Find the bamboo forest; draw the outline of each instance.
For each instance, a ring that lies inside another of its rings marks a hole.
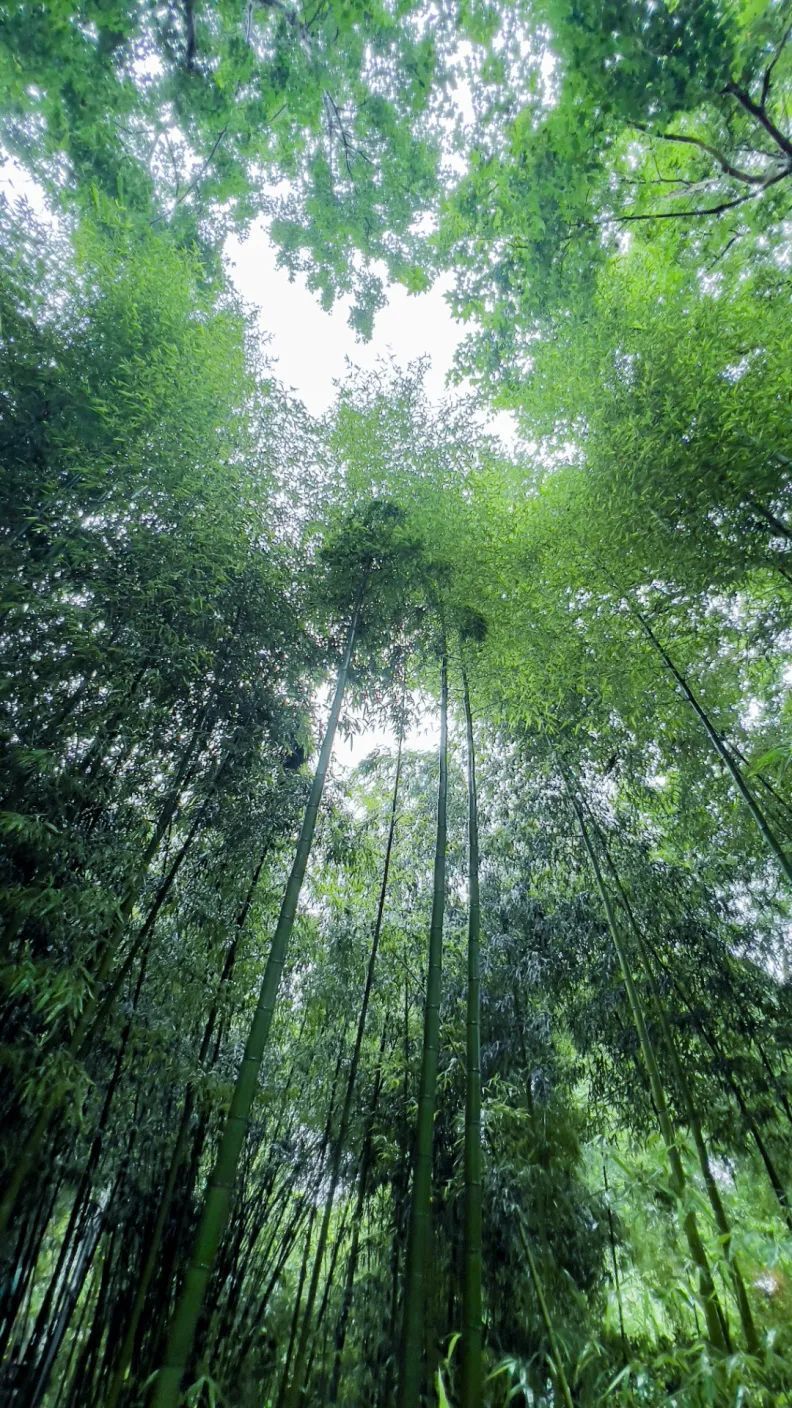
[[[0,784],[0,1403],[15,1408],[792,1408],[792,0],[0,0]],[[315,367],[328,386],[322,404],[305,389]]]

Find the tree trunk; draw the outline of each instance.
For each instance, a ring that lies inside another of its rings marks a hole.
[[[623,1363],[626,1365],[629,1361],[628,1345],[625,1330],[620,1278],[619,1273],[614,1222],[610,1199],[610,1189],[608,1180],[606,1160],[604,1154],[602,1160],[603,1183],[606,1200],[606,1204],[613,1283],[617,1302]]]
[[[303,1288],[306,1276],[314,1223],[316,1215],[315,1205],[311,1210],[307,1229],[296,1292],[285,1361],[280,1388],[276,1403],[276,1408],[282,1408],[284,1400],[296,1338]]]
[[[731,751],[710,719],[694,692],[657,637],[643,614],[634,604],[627,594],[622,593],[629,610],[673,677],[680,690],[703,725],[715,751],[726,767],[766,844],[775,857],[787,881],[792,885],[792,863],[766,818],[736,762]]]
[[[395,777],[381,883],[363,994],[360,1007],[353,1051],[350,1062],[338,1133],[331,1161],[330,1178],[304,1312],[291,1383],[284,1401],[284,1408],[296,1408],[303,1385],[313,1309],[317,1292],[338,1182],[341,1160],[348,1133],[353,1099],[372,988],[381,933],[395,832],[401,768],[403,729],[403,722],[399,732]]]
[[[181,1119],[155,1221],[149,1239],[129,1314],[117,1362],[107,1394],[105,1408],[115,1408],[121,1394],[127,1369],[131,1360],[138,1328],[149,1287],[155,1271],[163,1232],[170,1209],[177,1178],[182,1166],[187,1146],[194,1102],[193,1090],[190,1086],[186,1092]],[[223,985],[229,980],[234,965],[239,939],[252,903],[269,846],[268,844],[262,853],[253,875],[247,894],[236,919],[237,933],[228,946],[213,1006],[206,1021],[198,1057],[199,1067],[203,1064],[209,1049],[215,1027]]]
[[[447,811],[447,661],[444,647],[441,668],[441,691],[438,805],[432,914],[430,928],[428,970],[413,1182],[407,1246],[402,1346],[398,1400],[399,1408],[417,1408],[423,1374],[424,1323],[430,1235],[433,1134],[439,1054],[440,1008],[442,980],[442,946],[445,897]]]
[[[352,1236],[342,1297],[334,1334],[333,1366],[327,1401],[331,1405],[336,1404],[340,1382],[342,1357],[351,1307],[358,1261],[363,1215],[368,1186],[368,1179],[373,1151],[373,1125],[382,1082],[382,1061],[384,1054],[387,1026],[385,1022],[381,1035],[378,1067],[367,1117],[358,1175],[356,1198],[352,1222]]]
[[[686,1117],[692,1134],[701,1172],[725,1257],[729,1266],[746,1346],[751,1354],[757,1355],[760,1350],[759,1340],[739,1265],[732,1248],[732,1230],[712,1170],[700,1120],[689,1083],[682,1067],[656,978],[649,945],[638,923],[604,839],[594,823],[606,861],[629,922],[648,981],[653,1003],[675,1081],[680,1092]]]
[[[199,824],[215,786],[228,758],[226,753],[218,762],[212,774],[209,791],[179,851],[161,884],[145,921],[129,945],[127,953],[108,987],[102,992],[100,985],[109,975],[114,949],[109,940],[96,977],[96,988],[84,1005],[66,1049],[68,1055],[78,1060],[83,1057],[106,1022],[123,985],[139,956],[145,962],[149,944],[156,920],[198,831]],[[5,1232],[20,1192],[33,1168],[41,1145],[54,1115],[67,1098],[68,1091],[57,1091],[40,1110],[20,1149],[14,1169],[0,1200],[0,1239]],[[119,920],[115,932],[120,933],[124,921]]]
[[[467,742],[469,874],[469,905],[466,1039],[466,1091],[464,1145],[464,1203],[461,1371],[461,1408],[480,1408],[482,1391],[482,1182],[481,1157],[480,973],[480,922],[478,822],[473,725],[467,674],[463,663],[462,669]]]
[[[683,1211],[686,1181],[684,1170],[655,1055],[639,995],[634,982],[609,895],[605,886],[598,859],[589,835],[582,809],[576,795],[564,773],[566,788],[578,821],[585,849],[591,865],[619,963],[632,1016],[636,1029],[669,1163],[671,1189],[682,1213],[682,1222],[692,1260],[697,1269],[701,1297],[707,1328],[707,1338],[713,1349],[721,1353],[730,1352],[723,1314],[719,1304],[706,1253],[693,1210]]]
[[[336,1098],[342,1061],[345,1032],[343,1032],[334,1074],[328,1110],[319,1154],[318,1169],[312,1195],[312,1203],[309,1222],[291,1323],[288,1347],[277,1400],[277,1408],[283,1408],[290,1383],[292,1359],[297,1346],[303,1288],[306,1278],[314,1225],[316,1216],[319,1191],[324,1175],[324,1164],[331,1137],[336,1106]]]
[[[330,713],[302,825],[295,858],[284,895],[259,996],[213,1172],[210,1179],[185,1281],[171,1324],[164,1363],[157,1376],[151,1400],[151,1408],[177,1408],[181,1381],[191,1352],[200,1313],[215,1258],[228,1218],[236,1174],[256,1091],[289,942],[311,848],[352,657],[365,584],[365,577],[358,592]]]
[[[518,1235],[527,1261],[531,1280],[548,1340],[548,1344],[560,1398],[565,1408],[575,1408],[564,1366],[560,1349],[539,1273],[523,1224],[521,1216],[518,1212],[517,1225]]]
[[[72,1266],[76,1257],[87,1273],[104,1220],[92,1198],[93,1183],[99,1163],[114,1101],[120,1083],[134,1018],[145,980],[146,962],[144,957],[135,989],[131,1010],[122,1032],[112,1072],[105,1094],[101,1111],[73,1202],[68,1222],[64,1232],[59,1255],[41,1304],[27,1350],[33,1361],[32,1372],[35,1377],[35,1387],[30,1390],[30,1404],[36,1404],[45,1390],[57,1350],[51,1350],[51,1341],[56,1337],[58,1346],[68,1323],[58,1311],[57,1296],[70,1295],[72,1286],[79,1280]],[[89,1252],[85,1250],[92,1239],[84,1226],[86,1217],[98,1227]]]
[[[304,1385],[310,1386],[315,1358],[318,1347],[318,1336],[324,1321],[331,1292],[335,1281],[335,1277],[340,1251],[347,1234],[348,1209],[345,1209],[338,1232],[334,1238],[330,1261],[325,1280],[323,1292],[312,1333],[312,1344],[303,1376]],[[326,1356],[326,1334],[322,1354]]]

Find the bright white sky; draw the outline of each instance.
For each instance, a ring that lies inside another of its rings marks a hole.
[[[276,267],[276,253],[262,221],[257,223],[250,235],[243,240],[232,236],[226,246],[232,278],[245,299],[259,308],[261,328],[270,335],[270,353],[276,360],[276,373],[285,386],[292,387],[311,413],[317,416],[326,410],[334,397],[333,382],[345,376],[347,358],[360,367],[373,368],[379,358],[392,353],[401,365],[427,354],[431,360],[426,392],[433,398],[440,398],[462,332],[453,320],[439,284],[423,295],[409,295],[401,286],[389,286],[387,306],[376,316],[373,339],[368,343],[360,342],[348,324],[349,299],[338,302],[329,313],[322,310],[317,296],[309,291],[302,276],[291,282],[287,271]]]
[[[314,416],[327,410],[334,396],[334,382],[347,375],[347,361],[364,368],[373,368],[379,358],[393,356],[401,366],[422,356],[430,359],[425,389],[434,400],[449,392],[445,382],[463,332],[453,318],[443,295],[449,283],[440,281],[426,293],[411,296],[400,286],[389,285],[387,305],[376,315],[373,338],[367,343],[360,342],[348,324],[349,301],[339,301],[330,312],[323,311],[316,296],[309,291],[302,276],[291,282],[286,271],[276,267],[276,253],[261,220],[244,239],[230,237],[226,249],[230,275],[245,300],[259,310],[260,325],[269,338],[268,348],[277,377],[299,397]],[[24,196],[41,216],[48,214],[41,192],[16,161],[0,162],[0,187],[12,197]],[[375,748],[393,746],[393,736],[378,728],[368,728],[349,743],[339,738],[334,754],[339,761],[350,767]],[[438,726],[431,710],[405,738],[406,747],[414,749],[437,747]],[[509,445],[516,440],[513,418],[506,412],[487,417],[488,428]]]
[[[388,286],[388,304],[376,315],[373,338],[367,344],[359,341],[347,321],[349,306],[347,299],[336,304],[330,313],[324,311],[301,277],[291,281],[287,272],[276,267],[276,255],[263,222],[259,222],[244,240],[232,236],[225,247],[235,285],[248,303],[258,307],[261,328],[269,337],[269,352],[275,363],[274,372],[286,386],[292,388],[314,416],[327,410],[334,397],[334,382],[345,377],[348,362],[371,369],[379,358],[392,355],[401,366],[423,355],[429,358],[426,392],[437,400],[449,389],[444,384],[463,333],[461,326],[454,321],[443,295],[448,283],[439,282],[428,292],[413,296],[399,286]],[[372,726],[347,742],[338,736],[334,752],[335,761],[351,767],[376,748],[396,746],[391,733]],[[422,712],[416,727],[407,734],[404,744],[410,749],[435,749],[439,741],[439,727],[434,708]],[[509,445],[516,439],[513,417],[504,412],[487,418],[488,428]]]
[[[375,317],[373,338],[367,343],[360,341],[348,323],[349,299],[340,300],[328,314],[299,275],[293,282],[286,271],[276,267],[276,251],[261,220],[243,240],[232,235],[225,244],[230,274],[246,301],[260,309],[260,325],[270,338],[269,348],[279,380],[294,390],[312,414],[319,415],[329,407],[334,395],[333,383],[346,375],[346,361],[370,370],[379,360],[392,354],[400,366],[426,355],[430,362],[426,383],[427,394],[435,400],[450,392],[445,383],[464,331],[454,320],[444,296],[452,280],[439,280],[426,294],[408,294],[402,286],[390,284],[387,288],[388,303]],[[499,412],[487,418],[488,429],[510,445],[516,437],[514,420],[509,413]]]
[[[334,761],[346,768],[353,767],[375,750],[384,749],[395,752],[397,741],[393,731],[377,727],[369,727],[348,741],[337,735],[333,753]],[[405,732],[404,748],[409,751],[436,751],[439,746],[439,720],[437,707],[427,707],[421,710],[417,724]]]

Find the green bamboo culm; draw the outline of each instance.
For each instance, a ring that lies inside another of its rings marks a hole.
[[[719,1303],[706,1252],[693,1209],[684,1210],[686,1183],[684,1169],[666,1098],[654,1049],[638,991],[634,982],[627,954],[579,800],[562,766],[562,771],[568,795],[576,815],[585,849],[594,875],[596,887],[602,902],[617,957],[647,1076],[669,1162],[671,1188],[682,1213],[682,1223],[692,1260],[698,1272],[700,1294],[707,1328],[707,1339],[712,1348],[723,1354],[731,1352],[725,1318]]]
[[[195,1102],[195,1089],[191,1084],[186,1091],[179,1127],[153,1227],[150,1234],[138,1280],[130,1305],[118,1355],[108,1387],[103,1408],[115,1408],[122,1396],[146,1302],[147,1293],[157,1267],[161,1244],[187,1148]],[[227,985],[234,967],[240,938],[252,906],[269,847],[268,841],[257,863],[245,898],[235,920],[236,934],[228,946],[219,978],[219,984],[205,1024],[198,1060],[201,1069],[208,1055],[217,1024],[222,988]]]
[[[680,1059],[654,968],[655,956],[637,920],[605,840],[589,810],[590,820],[629,923],[645,973],[663,1041],[692,1136],[702,1176],[717,1228],[719,1241],[731,1276],[746,1347],[750,1354],[760,1354],[760,1342],[742,1273],[732,1245],[732,1228],[713,1173],[700,1118],[688,1077]]]
[[[293,865],[289,876],[242,1062],[237,1078],[213,1173],[210,1177],[190,1261],[169,1330],[164,1361],[156,1377],[150,1399],[150,1408],[177,1408],[182,1380],[192,1351],[196,1329],[212,1268],[228,1219],[236,1173],[256,1091],[263,1054],[266,1047],[289,940],[293,928],[344,697],[357,632],[366,580],[364,576],[356,597],[326,729],[303,820]]]
[[[615,576],[606,568],[595,553],[594,558],[603,576],[614,590],[673,679],[678,690],[702,725],[715,752],[726,769],[769,851],[773,854],[787,882],[792,885],[792,859],[770,823],[739,766],[733,750],[715,724],[692,687],[656,634],[645,614],[638,607],[631,593],[621,586]],[[770,790],[783,805],[784,801],[771,786]]]
[[[418,1408],[423,1373],[424,1319],[429,1252],[433,1135],[439,1051],[440,1007],[442,980],[442,948],[446,878],[447,797],[447,717],[448,701],[447,658],[444,644],[441,667],[441,689],[438,806],[425,1013],[413,1180],[406,1259],[402,1342],[398,1398],[399,1408]]]
[[[396,828],[401,773],[404,729],[404,698],[402,698],[401,720],[399,729],[394,783],[383,867],[376,914],[353,1051],[348,1070],[344,1100],[331,1158],[329,1176],[322,1219],[305,1306],[303,1312],[294,1368],[284,1398],[284,1408],[297,1408],[305,1380],[313,1311],[330,1230],[331,1219],[341,1171],[341,1159],[348,1135],[369,1006],[374,984],[375,971],[382,929]]]
[[[481,1121],[480,998],[480,921],[478,820],[473,723],[467,673],[463,662],[462,672],[467,742],[469,889],[468,956],[466,1035],[466,1095],[464,1141],[464,1224],[463,1239],[464,1265],[462,1293],[461,1392],[462,1408],[480,1408],[482,1392],[482,1210]]]
[[[518,1214],[516,1225],[519,1239],[528,1267],[532,1285],[546,1333],[550,1360],[560,1400],[564,1408],[575,1408],[574,1402],[565,1370],[558,1340],[539,1271],[524,1226],[522,1215]]]
[[[116,951],[116,946],[133,911],[136,894],[135,886],[130,886],[110,931],[96,972],[94,989],[84,1005],[66,1046],[68,1056],[79,1062],[90,1050],[95,1038],[103,1029],[117,998],[136,963],[146,953],[163,902],[197,831],[201,816],[201,812],[179,854],[174,861],[146,918],[130,944],[126,955],[112,979],[108,981]],[[34,1122],[17,1151],[16,1163],[0,1196],[0,1243],[5,1242],[18,1199],[33,1171],[50,1126],[67,1099],[68,1087],[55,1083],[49,1090]],[[176,789],[171,789],[171,797],[162,814],[167,818],[172,817],[180,787],[184,780],[192,742],[183,758]],[[153,840],[147,846],[137,874],[143,874],[166,828],[160,822]],[[209,796],[226,762],[225,756],[215,767],[209,789]]]
[[[624,599],[633,617],[673,678],[679,690],[703,725],[712,746],[726,768],[766,845],[777,861],[787,882],[792,886],[792,862],[781,841],[769,823],[752,790],[742,773],[731,751],[686,679],[656,635],[645,616],[635,605],[630,597],[625,594]]]

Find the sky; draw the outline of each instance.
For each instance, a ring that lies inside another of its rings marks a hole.
[[[379,358],[392,355],[401,366],[422,356],[430,359],[425,388],[432,399],[440,399],[449,389],[444,385],[464,330],[453,319],[443,294],[448,285],[439,280],[426,294],[409,294],[400,286],[388,285],[386,306],[376,314],[372,339],[363,344],[348,324],[349,300],[341,300],[327,313],[299,275],[292,282],[287,272],[276,267],[276,253],[263,222],[258,222],[244,239],[233,236],[227,241],[226,254],[233,282],[247,302],[258,308],[261,328],[269,337],[268,351],[275,364],[273,371],[286,386],[292,388],[313,415],[324,413],[334,398],[334,382],[347,374],[347,360],[363,368],[373,368]],[[349,741],[338,736],[334,751],[335,763],[350,768],[375,749],[394,747],[393,735],[377,727],[366,727]],[[439,746],[439,726],[434,708],[426,707],[405,737],[406,748],[429,750]],[[509,445],[517,439],[513,419],[507,412],[488,416],[487,427]]]
[[[263,221],[258,221],[244,238],[231,236],[225,244],[229,273],[246,302],[257,309],[261,328],[267,334],[269,353],[276,376],[299,397],[312,415],[321,415],[333,401],[334,383],[348,373],[347,361],[370,370],[380,358],[392,356],[402,366],[422,356],[428,359],[426,392],[435,401],[445,394],[463,394],[467,387],[447,388],[446,382],[463,330],[453,319],[444,296],[449,283],[439,280],[427,293],[409,294],[400,285],[388,285],[386,305],[376,314],[372,339],[362,343],[348,323],[349,300],[339,300],[330,312],[324,311],[301,275],[291,281],[287,272],[276,265],[276,252]],[[349,741],[338,738],[334,756],[341,765],[352,766],[376,748],[394,746],[393,736],[377,727],[367,727]],[[0,165],[0,189],[12,197],[24,196],[40,216],[47,216],[46,204],[38,187],[17,163],[9,159]],[[426,709],[404,739],[410,749],[431,749],[437,746],[439,729],[433,709]],[[510,446],[518,440],[513,419],[506,411],[487,416],[487,428]]]
[[[245,238],[230,236],[225,247],[230,276],[247,302],[258,307],[261,327],[270,336],[269,350],[276,363],[276,373],[285,386],[292,388],[314,416],[323,413],[333,401],[333,382],[345,376],[347,359],[356,365],[371,370],[380,358],[392,355],[401,366],[422,356],[430,358],[426,386],[428,395],[436,400],[454,390],[445,386],[456,349],[464,334],[462,326],[453,319],[445,297],[451,278],[441,279],[426,293],[410,294],[400,285],[387,284],[387,304],[375,316],[373,336],[368,343],[361,342],[348,323],[349,299],[339,300],[330,312],[325,312],[301,275],[290,281],[287,271],[276,267],[276,251],[268,236],[265,223],[259,220]],[[509,445],[516,439],[515,423],[509,412],[498,412],[487,417],[487,427]],[[461,395],[467,389],[464,385],[455,392]]]
[[[426,294],[410,295],[401,286],[388,286],[388,304],[376,316],[373,337],[369,343],[360,342],[348,324],[349,300],[341,300],[327,313],[299,275],[292,283],[286,270],[276,268],[276,253],[263,223],[258,221],[245,240],[232,236],[227,242],[226,251],[233,280],[245,299],[259,308],[261,326],[270,336],[270,354],[277,360],[277,376],[296,393],[313,415],[324,413],[333,399],[333,382],[344,377],[347,358],[360,367],[372,368],[380,357],[392,353],[401,365],[427,354],[431,360],[426,389],[433,399],[439,399],[461,334],[443,298],[444,287],[439,283]]]

